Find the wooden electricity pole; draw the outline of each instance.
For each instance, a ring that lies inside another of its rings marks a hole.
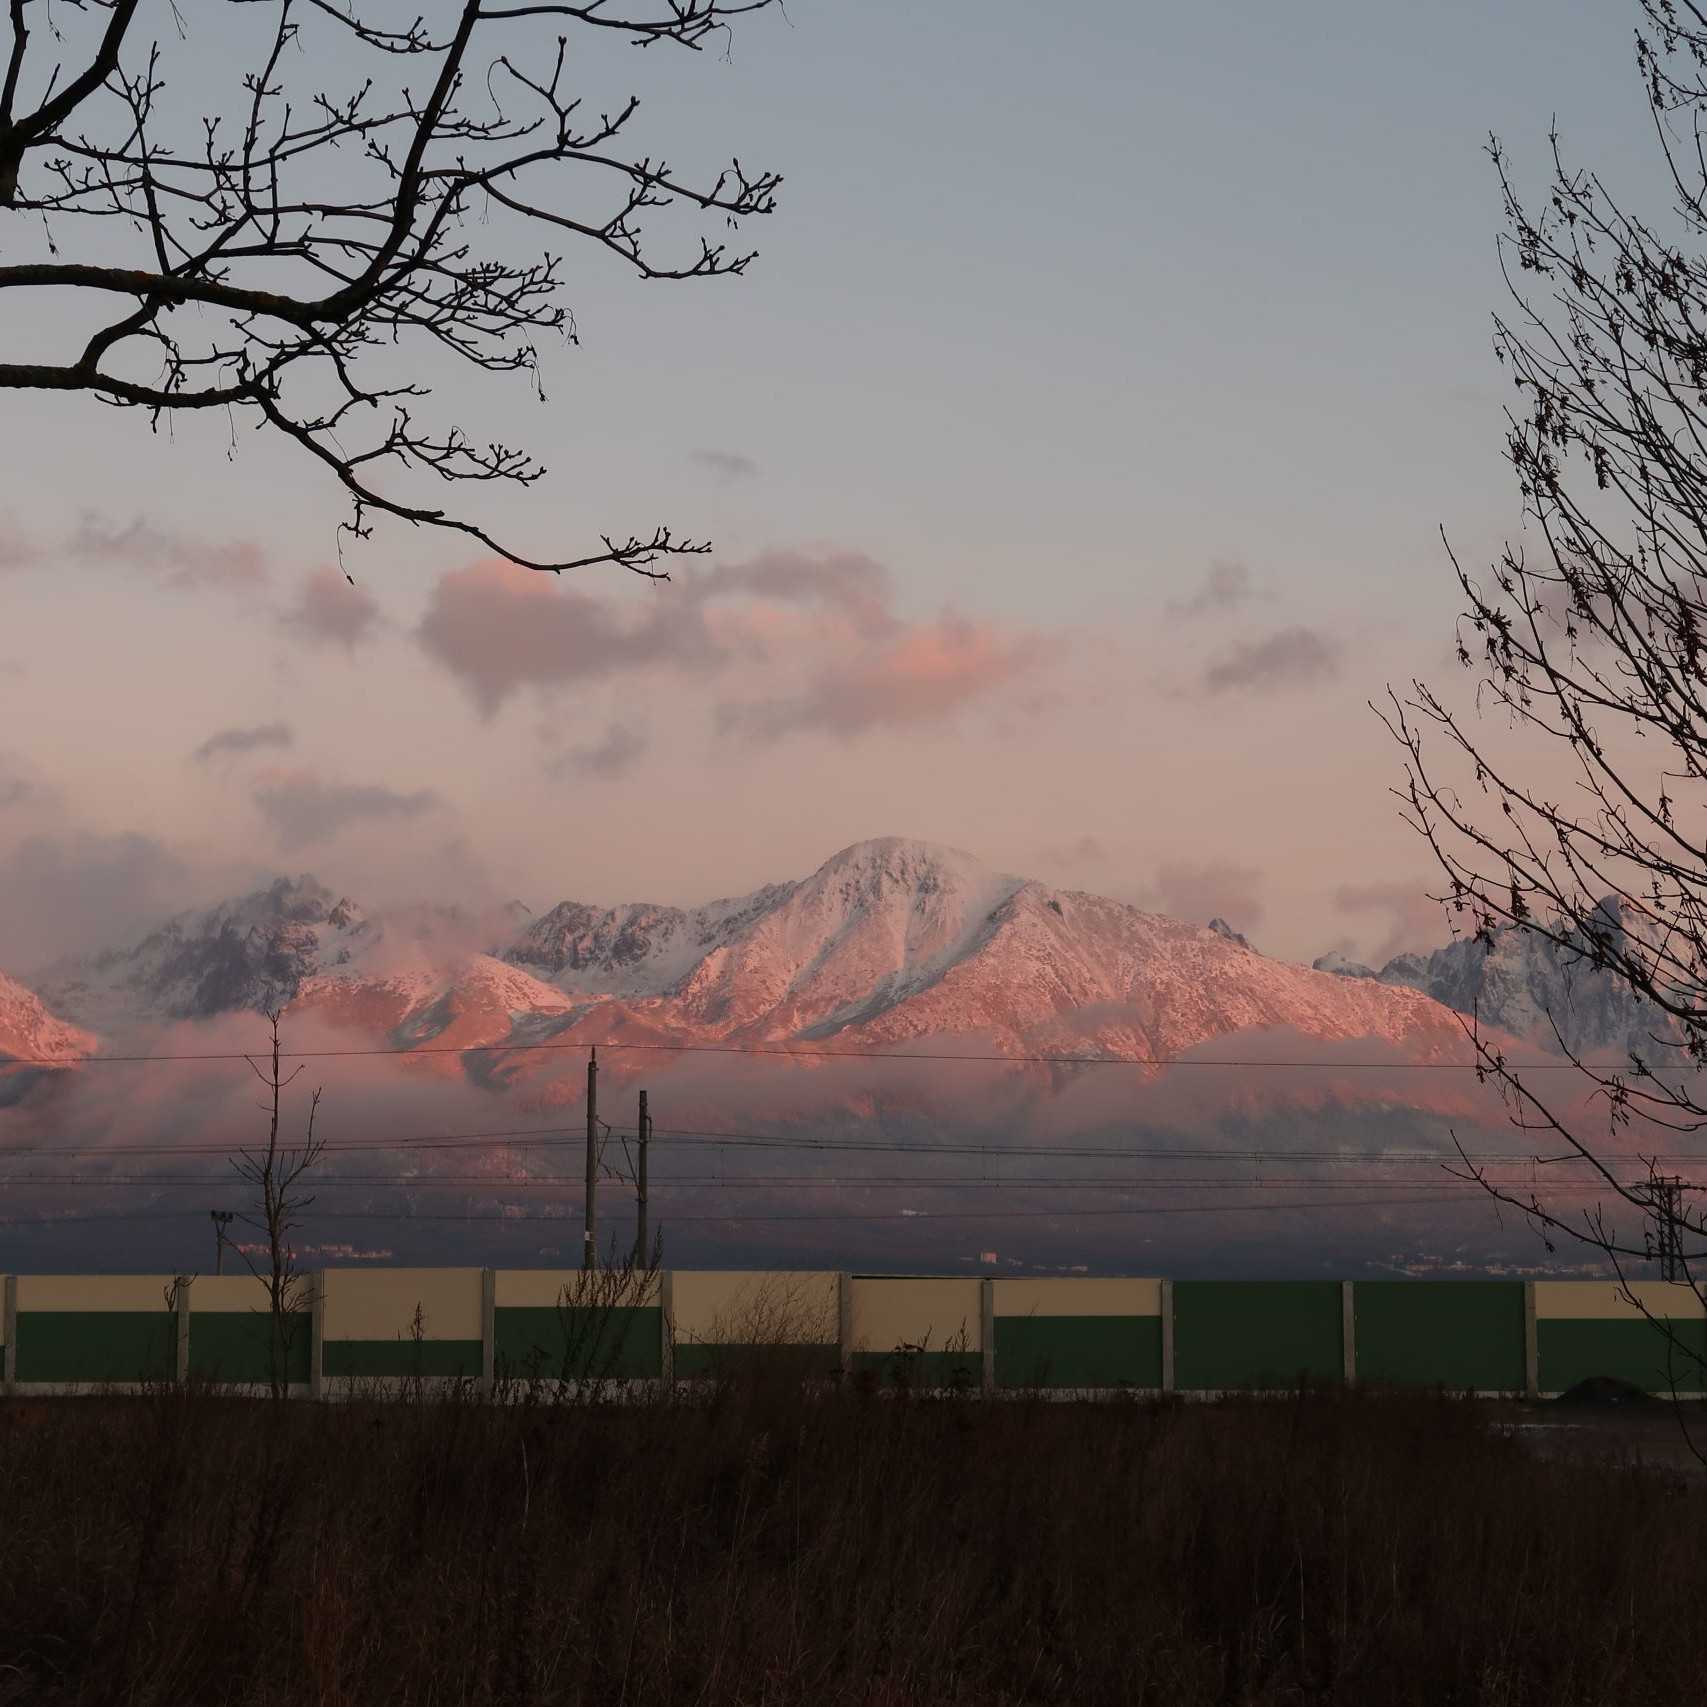
[[[585,1211],[584,1218],[583,1270],[590,1272],[595,1268],[596,1242],[596,1197],[598,1149],[597,1138],[597,1072],[596,1047],[591,1048],[587,1070],[586,1107]]]
[[[639,1093],[638,1138],[638,1151],[636,1177],[637,1203],[637,1228],[635,1258],[636,1266],[644,1265],[648,1260],[648,1151],[650,1132],[650,1121],[647,1090],[641,1089]]]

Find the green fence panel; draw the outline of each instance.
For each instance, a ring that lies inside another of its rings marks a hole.
[[[1561,1392],[1589,1377],[1604,1376],[1627,1381],[1656,1394],[1667,1394],[1674,1390],[1693,1392],[1707,1389],[1707,1323],[1698,1318],[1672,1320],[1669,1325],[1675,1344],[1660,1324],[1640,1318],[1546,1318],[1537,1322],[1539,1389],[1544,1392]]]
[[[494,1313],[495,1366],[500,1376],[584,1379],[632,1379],[662,1375],[662,1317],[658,1306],[500,1306]]]
[[[835,1375],[840,1368],[840,1350],[836,1344],[762,1344],[692,1341],[676,1343],[673,1352],[673,1371],[677,1378],[760,1376],[767,1373],[802,1379]]]
[[[1525,1386],[1524,1283],[1500,1281],[1359,1281],[1354,1286],[1357,1372],[1359,1381],[1511,1392],[1521,1391]]]
[[[1343,1377],[1342,1298],[1339,1282],[1196,1282],[1176,1282],[1173,1289],[1175,1384],[1180,1391],[1294,1387],[1302,1379],[1315,1382],[1339,1381]]]
[[[20,1312],[17,1319],[16,1379],[21,1382],[68,1383],[161,1381],[175,1378],[177,1333],[175,1312],[161,1311],[54,1311]]]
[[[853,1353],[852,1364],[854,1372],[887,1387],[936,1390],[949,1389],[978,1391],[982,1377],[982,1357],[979,1351],[921,1351],[893,1350],[884,1352],[864,1351]]]
[[[224,1311],[191,1314],[189,1369],[190,1377],[211,1382],[244,1384],[267,1383],[271,1378],[272,1319],[264,1312]],[[297,1311],[287,1313],[283,1365],[286,1381],[303,1384],[309,1381],[312,1351],[312,1322],[309,1312]]]
[[[1162,1371],[1162,1337],[1160,1316],[1054,1316],[1028,1315],[995,1318],[995,1380],[1003,1388],[1051,1387],[1074,1388],[1160,1388]]]
[[[390,1338],[324,1340],[322,1347],[322,1372],[325,1377],[345,1379],[447,1378],[478,1378],[482,1372],[482,1346],[480,1340]]]

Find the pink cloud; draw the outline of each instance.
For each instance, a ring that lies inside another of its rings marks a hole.
[[[553,774],[561,776],[572,772],[613,780],[629,774],[645,755],[649,744],[645,733],[631,724],[618,721],[610,723],[601,738],[595,742],[570,747],[549,769]]]
[[[1443,905],[1428,896],[1426,880],[1411,882],[1344,883],[1335,890],[1334,905],[1341,912],[1354,915],[1373,915],[1386,923],[1386,932],[1369,952],[1372,963],[1378,967],[1401,952],[1432,949],[1446,940],[1449,933]]]
[[[303,770],[268,774],[254,787],[254,805],[273,831],[280,848],[291,850],[330,840],[351,825],[382,820],[412,820],[439,809],[442,803],[434,790],[399,791],[383,784],[353,784],[328,781]]]
[[[1234,562],[1215,562],[1191,592],[1169,600],[1165,608],[1168,615],[1177,618],[1189,618],[1225,612],[1248,602],[1256,593],[1248,566]]]
[[[492,716],[509,696],[522,688],[598,680],[644,665],[663,664],[700,670],[720,662],[721,652],[706,626],[701,599],[679,597],[669,585],[623,599],[563,587],[557,580],[492,562],[448,572],[439,581],[416,635],[423,648],[461,680],[484,715]]]
[[[285,625],[312,641],[339,644],[351,650],[372,636],[380,621],[380,607],[372,595],[332,568],[323,568],[303,579],[296,602],[284,613]]]
[[[745,563],[721,566],[694,577],[686,585],[691,594],[702,601],[743,594],[794,604],[829,608],[847,617],[862,633],[892,633],[899,625],[889,608],[893,590],[888,570],[862,553],[838,551],[819,553],[775,550],[763,553]]]
[[[1034,667],[1050,648],[1042,635],[1010,631],[951,612],[915,623],[894,612],[892,580],[883,566],[857,552],[777,552],[684,575],[670,584],[638,590],[589,592],[503,565],[480,563],[442,576],[416,635],[422,648],[459,678],[487,717],[523,688],[580,685],[643,672],[747,680],[760,668],[781,677],[776,691],[766,698],[736,699],[726,692],[715,716],[723,731],[766,739],[809,728],[841,735],[941,720]]]
[[[1067,866],[1099,865],[1107,862],[1110,853],[1098,837],[1086,833],[1070,843],[1053,845],[1042,848],[1039,856],[1043,863],[1050,865]]]
[[[194,749],[190,757],[196,762],[205,764],[217,758],[241,755],[267,748],[288,748],[294,743],[294,732],[282,721],[257,725],[225,728],[214,732]]]
[[[1140,898],[1141,904],[1195,924],[1204,924],[1217,916],[1242,929],[1260,924],[1266,910],[1261,895],[1263,876],[1255,867],[1224,861],[1197,863],[1176,860],[1161,864],[1152,883]]]
[[[0,965],[17,972],[59,953],[109,946],[136,928],[187,903],[194,891],[194,873],[175,851],[153,837],[132,833],[109,835],[68,827],[26,835],[0,856]]]
[[[254,591],[268,579],[268,571],[263,552],[256,542],[238,539],[214,541],[155,525],[139,518],[120,528],[96,513],[85,513],[65,548],[68,557],[85,564],[112,567],[127,573],[146,575],[171,588],[198,590]]]
[[[1240,691],[1262,693],[1309,685],[1335,677],[1341,669],[1344,648],[1336,638],[1320,630],[1297,624],[1236,645],[1210,662],[1203,673],[1202,684],[1209,693]]]
[[[846,737],[881,727],[902,727],[940,721],[1019,676],[1038,662],[1046,647],[1039,636],[1006,634],[991,625],[949,614],[930,622],[904,627],[874,645],[860,645],[851,657],[827,660],[813,682],[800,694],[750,703],[731,703],[718,707],[718,723],[726,731],[768,739],[815,729]]]

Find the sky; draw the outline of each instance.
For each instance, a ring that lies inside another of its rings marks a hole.
[[[546,352],[542,392],[421,357],[440,414],[537,452],[548,477],[470,505],[521,549],[567,552],[664,523],[716,545],[661,584],[608,568],[540,578],[400,523],[340,548],[338,493],[297,451],[219,419],[163,424],[73,398],[13,396],[0,432],[0,962],[19,971],[280,873],[311,872],[371,904],[424,898],[695,902],[808,872],[847,842],[897,833],[961,846],[992,865],[1202,920],[1218,912],[1274,954],[1386,953],[1444,938],[1426,852],[1398,816],[1399,752],[1367,704],[1412,678],[1449,679],[1455,600],[1440,530],[1475,564],[1520,530],[1491,343],[1501,206],[1485,138],[1498,131],[1523,182],[1544,184],[1548,132],[1648,208],[1661,191],[1633,54],[1634,5],[1534,0],[1399,7],[1310,0],[1278,7],[797,0],[742,24],[726,54],[587,53],[589,106],[640,93],[646,146],[713,172],[728,156],[783,172],[778,211],[743,231],[760,256],[740,279],[642,284],[606,257],[568,252],[578,345]],[[192,104],[230,105],[238,59],[196,32],[175,48]],[[78,305],[41,301],[8,315],[9,360],[75,335]]]

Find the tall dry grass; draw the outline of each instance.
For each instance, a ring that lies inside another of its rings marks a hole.
[[[1707,1561],[1707,1486],[1614,1467],[1543,1461],[1486,1432],[1472,1408],[1444,1400],[1331,1396],[1208,1405],[907,1399],[728,1377],[690,1403],[483,1406],[464,1396],[405,1403],[270,1407],[193,1393],[0,1404],[0,1702],[777,1704],[1160,1703],[1670,1704],[1707,1698],[1707,1651],[1697,1630]]]

